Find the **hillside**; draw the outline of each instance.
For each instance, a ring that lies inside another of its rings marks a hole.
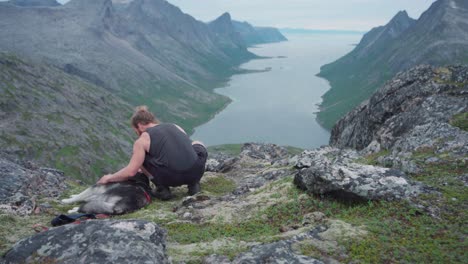
[[[41,164],[62,170],[68,175],[89,183],[94,182],[99,176],[117,169],[127,162],[128,158],[131,154],[131,146],[134,136],[132,131],[129,127],[129,119],[133,110],[130,105],[103,88],[84,81],[81,79],[50,66],[36,64],[19,59],[15,56],[0,53],[0,117],[0,146],[2,154],[6,155],[12,159],[33,160]]]
[[[363,36],[362,40],[356,48],[348,54],[332,63],[322,66],[319,76],[323,77],[330,82],[331,88],[324,96],[318,119],[325,127],[331,129],[335,122],[354,107],[370,97],[373,92],[386,81],[393,77],[398,72],[406,70],[415,65],[424,64],[439,66],[450,64],[468,64],[468,3],[463,0],[438,0],[416,21],[408,17],[407,12],[399,12],[387,25],[375,28]]]
[[[97,85],[105,88],[132,105],[148,104],[163,120],[181,123],[189,132],[195,125],[206,121],[217,111],[223,108],[229,100],[225,97],[212,93],[212,88],[224,81],[235,71],[238,64],[254,57],[245,47],[232,43],[230,39],[221,39],[212,32],[207,25],[182,12],[176,7],[163,0],[135,0],[123,8],[115,8],[111,0],[73,0],[62,6],[50,7],[22,7],[4,3],[0,5],[0,50],[15,54],[22,58],[30,59],[36,62],[54,65],[68,73],[78,76]]]

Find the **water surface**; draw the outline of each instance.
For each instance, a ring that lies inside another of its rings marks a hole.
[[[327,144],[330,136],[329,132],[320,126],[316,120],[317,104],[321,103],[321,97],[330,87],[327,81],[315,76],[319,71],[321,65],[331,62],[347,53],[353,49],[352,44],[358,43],[362,35],[304,34],[292,34],[286,36],[290,41],[278,43],[262,45],[249,49],[259,56],[268,56],[274,58],[254,60],[240,66],[246,69],[263,69],[271,67],[270,71],[266,72],[234,75],[231,79],[227,87],[216,89],[216,92],[230,97],[233,101],[230,105],[208,122],[196,128],[191,138],[202,141],[209,146],[214,145],[236,143],[259,142],[293,146],[303,148],[313,148]]]

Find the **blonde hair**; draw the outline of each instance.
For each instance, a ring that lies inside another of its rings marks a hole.
[[[137,128],[139,123],[140,124],[145,125],[152,123],[154,123],[159,124],[159,120],[149,111],[147,105],[143,105],[141,106],[136,107],[134,113],[131,118],[131,123],[133,127]]]

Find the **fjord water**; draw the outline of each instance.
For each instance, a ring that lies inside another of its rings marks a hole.
[[[273,143],[279,145],[285,145],[303,148],[314,148],[328,143],[330,133],[319,125],[316,120],[316,114],[322,96],[330,87],[327,81],[316,76],[323,64],[329,63],[344,55],[353,49],[353,44],[357,44],[362,36],[357,34],[322,34],[291,34],[286,36],[290,41],[279,43],[260,45],[249,50],[260,56],[267,56],[273,58],[253,60],[241,66],[245,69],[259,69],[272,68],[266,72],[233,75],[227,87],[216,89],[216,92],[230,97],[233,102],[208,122],[196,128],[191,138],[202,141],[208,146],[224,144],[254,142]]]

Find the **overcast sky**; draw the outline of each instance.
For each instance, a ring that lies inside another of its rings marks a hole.
[[[213,20],[224,12],[230,12],[234,20],[247,21],[257,26],[272,26],[282,28],[329,29],[352,30],[366,31],[376,26],[385,25],[399,10],[406,10],[412,18],[417,18],[436,0],[167,0],[171,3],[181,8],[183,12],[187,13],[202,21],[209,21]],[[68,0],[57,0],[62,3],[68,2]]]
[[[357,30],[367,31],[373,27],[386,24],[399,10],[406,10],[412,18],[417,18],[436,0],[167,0],[171,3],[181,8],[184,12],[189,14],[202,21],[210,21],[228,10],[234,19],[249,22],[257,26],[273,26],[281,28],[289,27],[296,28],[319,29],[334,29]]]

